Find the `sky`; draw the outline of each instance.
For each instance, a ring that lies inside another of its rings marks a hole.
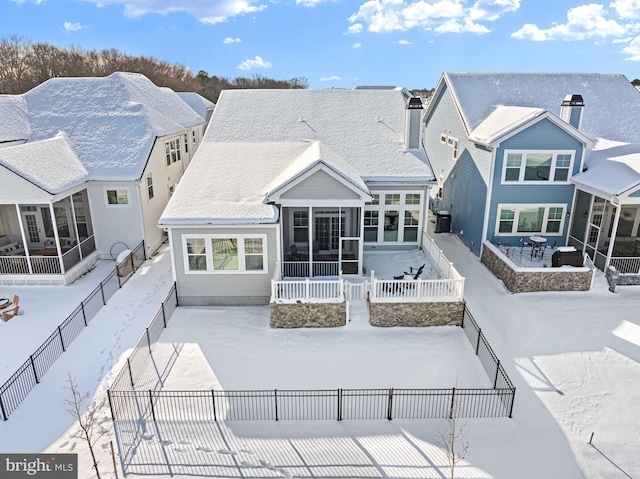
[[[170,63],[181,63],[196,72],[203,70],[213,75],[231,78],[256,75],[283,80],[305,76],[311,88],[352,88],[357,85],[396,85],[411,89],[435,87],[444,71],[515,71],[621,73],[631,80],[640,77],[640,0],[591,1],[583,0],[158,0],[0,0],[0,36],[19,35],[33,42],[44,42],[61,47],[76,46],[86,49],[115,48],[128,54],[151,56]]]

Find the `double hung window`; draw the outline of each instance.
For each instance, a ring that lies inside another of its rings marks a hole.
[[[496,226],[496,235],[523,234],[534,234],[561,235],[563,230],[566,209],[566,205],[533,205],[523,204],[521,205],[499,205]]]
[[[192,236],[184,235],[183,240],[186,272],[205,272],[214,273],[237,272],[267,272],[266,243],[266,235],[214,235]]]
[[[502,179],[502,183],[523,182],[567,182],[569,179],[574,157],[574,151],[529,151],[509,150],[505,152]]]
[[[413,243],[418,241],[418,234],[421,223],[422,199],[422,193],[418,192],[380,192],[373,195],[373,203],[365,205],[364,216],[364,243],[382,242],[397,243]]]

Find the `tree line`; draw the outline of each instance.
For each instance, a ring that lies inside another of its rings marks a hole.
[[[221,91],[225,89],[254,88],[276,88],[281,89],[308,88],[308,80],[303,77],[297,77],[290,80],[275,80],[256,75],[250,78],[239,77],[232,80],[224,77],[211,76],[201,69],[195,76],[191,69],[181,64],[171,64],[152,57],[129,55],[116,49],[86,50],[76,46],[61,48],[45,43],[34,43],[22,36],[13,35],[0,38],[0,94],[22,94],[51,78],[62,77],[98,77],[107,76],[117,71],[123,71],[143,74],[158,86],[170,88],[175,91],[187,91],[196,92],[215,103]]]

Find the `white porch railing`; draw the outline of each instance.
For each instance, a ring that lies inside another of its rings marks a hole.
[[[454,279],[426,280],[419,279],[415,280],[411,279],[407,280],[380,280],[375,278],[374,270],[371,273],[371,284],[370,301],[381,303],[424,302],[448,302],[461,301],[463,298],[464,284],[464,278]]]
[[[303,278],[310,276],[309,273],[309,262],[297,262],[285,261],[282,265],[282,273],[284,277]]]
[[[344,280],[314,280],[306,279],[303,281],[278,281],[272,280],[272,294],[271,301],[277,303],[341,303],[345,301],[345,293],[344,295],[345,284]]]
[[[423,229],[422,236],[422,247],[426,253],[430,255],[433,260],[433,262],[440,270],[443,277],[452,280],[464,279],[453,266],[453,263],[448,260],[441,249],[436,245],[432,238],[428,236],[427,231]]]
[[[617,269],[620,272],[624,274],[640,274],[640,257],[612,257],[609,264]]]

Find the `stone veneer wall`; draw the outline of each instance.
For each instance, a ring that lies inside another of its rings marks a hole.
[[[442,326],[449,325],[460,326],[462,323],[465,301],[457,302],[421,302],[399,303],[369,303],[370,315],[370,323],[373,326],[384,327],[391,327],[395,326],[408,327]]]
[[[271,317],[270,325],[275,328],[330,327],[337,327],[346,325],[346,302],[341,303],[296,303],[292,304],[274,303],[270,303]]]
[[[498,278],[502,280],[506,288],[513,293],[548,291],[588,291],[591,286],[593,271],[586,267],[578,268],[548,268],[548,271],[526,271],[527,267],[520,270],[515,270],[502,259],[501,255],[495,252],[492,245],[485,243],[482,253],[481,262]]]

